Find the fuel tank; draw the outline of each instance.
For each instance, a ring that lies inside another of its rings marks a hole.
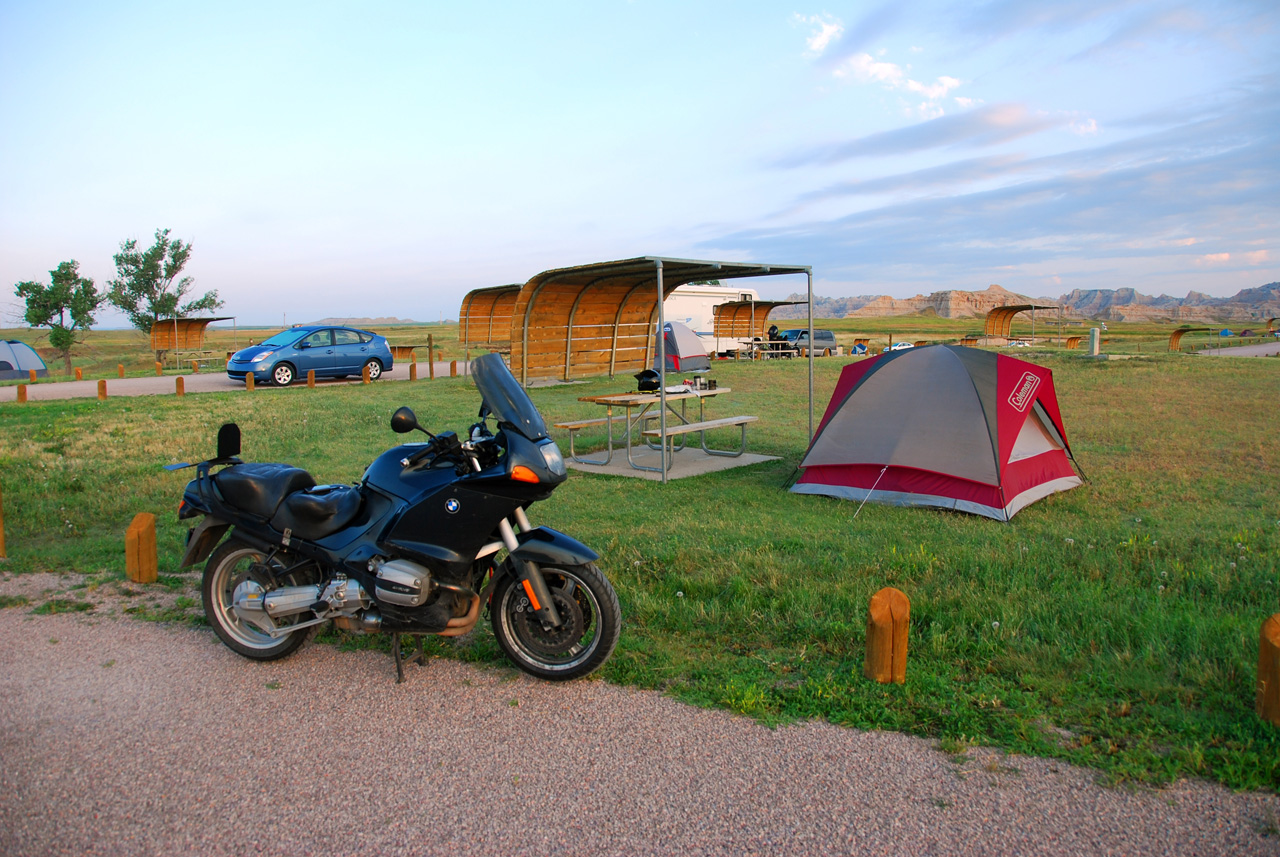
[[[406,444],[394,447],[381,454],[369,466],[364,475],[365,483],[387,494],[408,502],[412,502],[427,493],[433,492],[456,479],[454,463],[448,462],[424,462],[407,469],[401,462],[422,449],[424,444]]]

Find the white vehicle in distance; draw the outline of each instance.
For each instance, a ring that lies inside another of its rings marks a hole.
[[[882,353],[888,353],[892,351],[897,351],[909,349],[915,347],[914,344],[906,342],[897,342],[891,346],[884,348]]]

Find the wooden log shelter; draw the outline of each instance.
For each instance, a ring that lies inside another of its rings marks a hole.
[[[713,334],[717,341],[723,339],[733,341],[760,339],[765,339],[769,315],[772,310],[780,306],[796,305],[804,302],[790,301],[767,301],[739,300],[722,303],[714,308]]]
[[[1011,333],[1011,328],[1014,317],[1023,312],[1031,312],[1032,335],[1034,339],[1035,310],[1057,310],[1059,326],[1061,326],[1061,307],[1057,305],[1037,305],[1029,304],[996,307],[989,311],[986,317],[984,331],[984,337],[988,338],[993,337],[1008,339]]]
[[[473,290],[464,299],[459,314],[459,327],[460,345],[468,349],[473,347],[510,354],[512,331],[512,312],[521,288],[521,284],[509,284]]]
[[[207,326],[215,321],[234,320],[234,317],[214,317],[196,318],[182,318],[160,319],[153,323],[150,333],[150,346],[152,351],[166,351],[172,354],[176,365],[180,365],[184,358],[201,360],[209,357],[205,344],[205,335]]]
[[[649,356],[663,345],[655,340],[656,327],[663,322],[660,297],[665,300],[679,285],[702,281],[793,274],[812,275],[808,266],[705,261],[649,256],[543,271],[520,286],[510,285],[476,290],[465,296],[460,313],[460,335],[464,344],[509,353],[513,373],[526,385],[532,382],[575,379],[637,372],[649,366]],[[769,309],[787,302],[756,301],[754,305],[760,333]],[[752,302],[739,302],[750,320]]]
[[[1177,352],[1181,350],[1181,341],[1184,336],[1189,333],[1211,332],[1216,329],[1208,327],[1184,327],[1176,330],[1171,333],[1168,346],[1169,352]]]

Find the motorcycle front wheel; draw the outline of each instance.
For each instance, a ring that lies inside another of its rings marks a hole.
[[[533,675],[550,680],[568,680],[587,675],[603,664],[613,652],[620,634],[621,610],[614,588],[594,564],[561,567],[541,566],[541,570],[562,621],[560,628],[544,628],[520,582],[511,573],[503,574],[492,595],[491,620],[496,639],[507,656],[521,669]]]
[[[255,580],[267,590],[275,586],[263,564],[265,560],[263,552],[231,537],[216,549],[206,564],[202,584],[203,603],[207,619],[222,642],[240,655],[254,660],[276,660],[293,653],[317,632],[319,626],[313,626],[277,637],[273,637],[241,619],[234,610],[234,593],[237,586],[245,580]],[[313,575],[300,572],[289,576],[284,582],[288,585],[304,585],[318,582]],[[284,620],[276,620],[278,625],[298,621],[297,616]]]

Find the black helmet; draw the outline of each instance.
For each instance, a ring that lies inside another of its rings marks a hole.
[[[661,375],[656,371],[652,369],[646,369],[634,376],[637,380],[637,389],[641,392],[653,392],[658,391],[661,380]]]

